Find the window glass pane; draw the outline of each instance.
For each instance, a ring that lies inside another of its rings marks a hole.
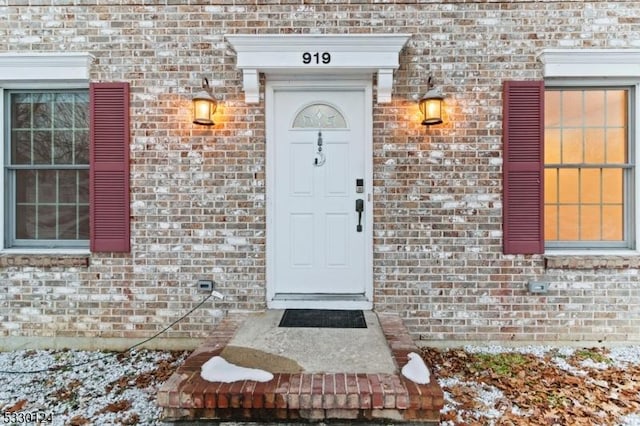
[[[587,90],[585,93],[585,125],[588,127],[601,127],[605,125],[605,92],[602,90]]]
[[[601,190],[600,186],[601,178],[601,169],[580,169],[580,199],[582,203],[600,204],[601,200]]]
[[[561,143],[560,130],[554,129],[549,129],[545,131],[545,144],[544,149],[545,163],[550,164],[556,164],[561,162]]]
[[[58,202],[62,204],[76,203],[77,195],[77,170],[62,170],[58,172]]]
[[[606,104],[607,112],[607,126],[619,126],[621,127],[626,126],[627,115],[626,111],[627,107],[627,101],[626,90],[608,90],[606,93],[607,106]]]
[[[89,164],[89,131],[75,131],[74,134],[75,163],[76,164]]]
[[[30,129],[32,126],[32,115],[31,111],[32,103],[32,98],[30,94],[20,93],[11,94],[11,127],[14,129]]]
[[[89,204],[89,170],[78,170],[78,203]]]
[[[49,129],[52,125],[52,95],[48,93],[38,93],[33,95],[33,127],[37,129]]]
[[[74,95],[69,93],[69,94],[55,94],[53,113],[53,124],[55,128],[61,128],[72,129],[74,126],[74,116],[75,110]]]
[[[49,170],[37,170],[38,177],[37,194],[38,199],[38,203],[56,203],[57,189],[57,172]]]
[[[579,192],[579,186],[578,169],[560,169],[558,173],[558,179],[559,183],[558,190],[559,191],[558,198],[560,203],[577,203],[579,200],[578,196]]]
[[[603,216],[602,218],[603,222],[603,240],[612,241],[619,241],[623,240],[623,211],[622,206],[608,206],[603,206],[602,212]]]
[[[583,160],[583,133],[582,129],[566,129],[562,131],[562,163],[566,164],[569,163],[581,163]]]
[[[627,158],[626,151],[626,135],[625,129],[607,129],[606,136],[606,153],[607,163],[625,163]]]
[[[601,223],[600,208],[599,204],[598,206],[589,205],[585,206],[583,205],[580,210],[580,228],[581,234],[580,236],[582,240],[590,240],[595,241],[600,240]]]
[[[583,92],[575,90],[562,91],[562,126],[567,127],[579,127],[583,126]]]
[[[607,203],[622,204],[623,200],[623,173],[621,169],[603,169],[602,173],[603,199],[603,203]]]
[[[65,131],[54,131],[54,164],[74,164],[74,152],[75,150],[73,144],[73,132],[64,130]]]
[[[558,216],[557,205],[546,205],[544,209],[544,218],[545,224],[544,233],[544,237],[546,241],[557,240],[558,238],[557,227],[558,229]]]
[[[296,115],[293,124],[293,128],[311,128],[316,129],[325,128],[346,128],[346,120],[340,112],[331,105],[317,103],[306,107]]]
[[[52,138],[52,131],[33,131],[33,164],[51,164]]]
[[[561,205],[558,210],[559,210],[558,224],[559,230],[559,239],[566,241],[574,241],[579,239],[579,232],[578,219],[577,221],[579,210],[577,205]]]
[[[89,206],[88,205],[84,206],[78,206],[78,239],[83,240],[89,240]]]
[[[16,173],[16,202],[20,204],[31,203],[36,203],[37,173],[35,170],[18,170]]]
[[[11,160],[12,164],[31,164],[31,140],[32,132],[28,130],[12,130],[11,135],[12,139]]]
[[[36,207],[32,205],[22,205],[20,204],[16,206],[16,239],[33,239],[37,238],[36,233]]]
[[[89,129],[89,101],[88,94],[84,93],[77,93],[74,98],[75,102],[74,109],[74,129]]]
[[[37,227],[38,239],[56,239],[56,209],[55,205],[39,205],[37,208],[37,212],[38,216],[37,221]]]
[[[560,124],[560,101],[561,91],[556,91],[550,90],[545,92],[545,127],[547,128],[558,127]]]
[[[584,163],[605,163],[605,134],[604,129],[598,128],[589,128],[585,130],[585,154]]]
[[[59,206],[58,211],[58,233],[59,231],[58,239],[77,239],[77,210],[76,206]]]
[[[557,170],[553,169],[546,169],[544,176],[544,182],[545,190],[544,195],[545,203],[558,203],[558,196],[557,189],[558,185],[557,176]]]

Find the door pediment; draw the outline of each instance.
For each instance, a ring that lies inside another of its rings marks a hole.
[[[393,83],[393,71],[399,67],[399,53],[409,38],[410,34],[331,34],[277,35],[225,35],[228,41],[237,54],[237,67],[243,71],[243,87],[246,103],[259,103],[259,72],[289,75],[341,75],[371,73],[377,73],[377,103],[390,103]]]

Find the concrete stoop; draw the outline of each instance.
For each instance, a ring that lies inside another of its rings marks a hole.
[[[240,381],[229,383],[207,382],[200,377],[201,366],[212,357],[220,354],[232,338],[236,330],[247,318],[247,314],[229,314],[215,329],[210,337],[185,362],[158,391],[157,400],[162,410],[162,420],[166,422],[177,421],[197,421],[201,420],[261,422],[365,422],[438,424],[440,409],[444,406],[443,393],[435,378],[431,375],[431,382],[425,385],[416,384],[399,374],[384,374],[351,372],[335,373],[274,373],[274,379],[268,382]],[[406,365],[408,352],[419,352],[399,316],[391,314],[378,314],[378,319],[396,366]]]

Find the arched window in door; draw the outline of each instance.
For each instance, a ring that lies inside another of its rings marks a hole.
[[[347,124],[343,114],[334,107],[325,103],[314,103],[303,108],[296,116],[293,122],[293,128],[331,129],[343,129],[347,128]]]

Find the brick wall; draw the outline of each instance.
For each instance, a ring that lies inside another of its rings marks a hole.
[[[504,79],[541,79],[541,65],[536,56],[545,48],[640,48],[640,3],[633,1],[605,2],[530,2],[458,1],[403,4],[330,3],[256,5],[252,2],[213,6],[201,4],[157,6],[97,0],[95,5],[79,0],[10,0],[0,7],[0,51],[87,51],[96,57],[90,76],[95,81],[130,81],[132,94],[131,192],[132,252],[126,255],[98,255],[70,257],[0,256],[0,337],[148,337],[200,302],[203,295],[194,289],[198,278],[214,279],[227,300],[208,304],[170,331],[169,337],[203,337],[224,311],[265,309],[265,104],[246,105],[234,56],[222,35],[229,33],[336,33],[403,32],[413,34],[402,53],[391,105],[374,105],[374,265],[375,309],[401,312],[415,338],[426,340],[639,340],[640,332],[632,323],[640,318],[640,288],[637,259],[545,259],[541,256],[505,256],[501,254],[501,86]],[[445,124],[427,129],[420,125],[415,99],[425,91],[429,73],[447,94]],[[190,123],[190,98],[206,75],[220,101],[215,129],[198,128]],[[551,281],[551,291],[544,297],[526,293],[529,278]]]

